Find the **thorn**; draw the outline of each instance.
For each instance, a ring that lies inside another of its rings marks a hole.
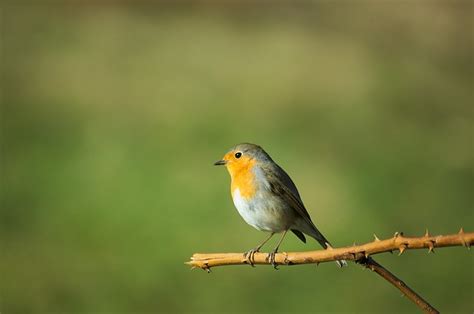
[[[327,250],[332,250],[333,248],[330,244],[326,242],[327,249],[326,247]]]
[[[368,252],[364,251],[363,253],[364,253],[365,258],[368,258],[370,254]]]
[[[375,241],[380,241],[380,240],[376,235],[374,232],[374,236],[373,234]]]
[[[211,270],[207,263],[205,263],[201,268],[206,271],[208,272],[206,273],[211,273]]]
[[[394,237],[395,238],[402,237],[403,236],[403,232],[395,232]]]
[[[402,244],[399,248],[399,252],[398,256],[402,255],[404,252],[407,246],[406,244]]]
[[[353,242],[353,245],[351,246],[355,247],[356,246],[356,242]]]
[[[432,235],[430,235],[428,230],[427,227],[425,233],[424,237],[429,237]]]
[[[469,250],[470,248],[470,244],[466,243],[464,236],[464,231],[462,227],[461,227],[459,232],[458,233],[461,237],[461,242],[463,246],[468,248]]]
[[[461,236],[462,245],[466,247],[469,251],[470,250],[471,244],[472,243],[468,243],[465,241],[464,234],[464,230],[461,226],[459,233]]]
[[[428,253],[435,253],[434,248],[434,241],[432,240],[430,241],[428,241],[426,242],[428,247]]]

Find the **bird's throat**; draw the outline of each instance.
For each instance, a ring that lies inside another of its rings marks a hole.
[[[227,167],[231,177],[231,190],[232,196],[237,188],[238,190],[239,188],[240,196],[245,199],[249,199],[253,197],[256,192],[255,175],[253,168],[255,164],[255,160],[249,160],[248,162],[235,164],[231,164]]]

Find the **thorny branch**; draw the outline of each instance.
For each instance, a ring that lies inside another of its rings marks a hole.
[[[392,238],[381,240],[376,236],[374,241],[360,245],[356,245],[345,247],[303,252],[288,252],[277,253],[275,257],[276,264],[281,265],[291,265],[329,262],[343,259],[357,261],[375,254],[387,252],[399,251],[399,255],[410,249],[428,249],[428,252],[433,252],[435,248],[451,246],[464,246],[469,248],[474,242],[474,232],[465,233],[462,228],[457,234],[432,236],[427,231],[423,237],[406,237],[401,233],[397,232]],[[249,264],[248,259],[244,257],[243,253],[195,253],[187,264],[193,267],[208,270],[212,267],[228,265],[238,265]],[[263,253],[259,252],[254,254],[254,265],[271,265],[267,259],[268,253]]]
[[[293,265],[319,263],[339,260],[343,259],[355,261],[372,270],[396,287],[418,306],[421,310],[427,313],[438,313],[438,311],[411,289],[402,281],[379,264],[372,259],[371,255],[387,252],[399,251],[399,255],[403,254],[406,250],[415,249],[428,249],[428,253],[434,252],[434,248],[453,246],[463,246],[469,249],[474,242],[474,232],[465,233],[462,227],[457,234],[432,236],[428,233],[428,229],[422,237],[406,237],[400,232],[396,232],[394,236],[385,240],[381,240],[374,234],[374,241],[360,245],[355,245],[346,247],[304,252],[287,252],[277,253],[275,257],[275,263],[279,265]],[[195,268],[200,268],[210,272],[211,267],[229,265],[239,265],[250,264],[249,258],[244,257],[243,253],[213,253],[207,254],[199,253],[195,253],[187,264]],[[266,265],[271,265],[267,258],[268,254],[259,252],[254,255],[252,260],[253,264]]]
[[[370,269],[379,275],[402,292],[409,299],[417,305],[423,312],[428,313],[440,313],[438,311],[418,294],[392,273],[385,268],[370,257],[366,259],[362,260],[356,262]]]

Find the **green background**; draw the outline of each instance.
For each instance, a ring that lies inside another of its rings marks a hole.
[[[197,2],[179,5],[63,3],[37,4],[3,4],[1,13],[2,79],[1,129],[0,306],[1,313],[212,313],[417,312],[416,307],[376,275],[352,264],[341,271],[333,263],[287,267],[275,271],[270,267],[235,266],[216,269],[210,274],[183,265],[194,252],[241,252],[255,246],[267,236],[245,224],[232,205],[226,169],[211,166],[234,144],[245,141],[259,143],[292,176],[315,223],[336,247],[371,241],[373,232],[383,239],[403,230],[406,235],[422,235],[427,227],[434,234],[456,233],[462,225],[468,232],[473,230],[473,8],[472,1],[394,1],[255,2]],[[473,253],[459,247],[440,249],[428,256],[427,250],[378,255],[377,259],[444,313],[472,313],[473,309]],[[283,242],[282,251],[320,249],[313,239],[305,245],[292,235]]]

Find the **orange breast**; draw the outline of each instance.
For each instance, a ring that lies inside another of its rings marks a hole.
[[[239,160],[239,162],[228,166],[228,170],[231,176],[232,183],[231,184],[231,193],[234,194],[235,189],[239,189],[241,197],[248,199],[254,196],[256,192],[255,175],[252,170],[255,164],[255,160],[249,160]]]

